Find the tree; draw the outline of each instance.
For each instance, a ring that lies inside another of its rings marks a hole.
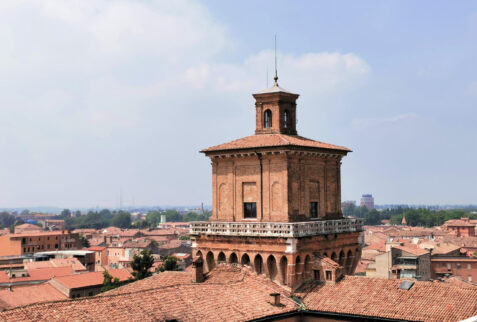
[[[179,269],[178,265],[177,264],[177,258],[174,256],[165,256],[163,259],[163,264],[157,267],[156,271],[160,272],[169,271],[175,271]]]
[[[4,227],[8,227],[13,224],[15,223],[15,217],[7,212],[1,212],[0,215],[0,225]]]
[[[130,226],[137,229],[141,229],[148,228],[150,227],[149,223],[145,220],[137,220]]]
[[[121,211],[115,215],[111,221],[111,225],[120,228],[129,228],[131,225],[131,217],[130,213]]]
[[[87,248],[89,248],[90,247],[90,243],[88,239],[82,235],[80,235],[80,239],[82,246],[82,247]]]
[[[151,275],[151,271],[150,273],[149,270],[152,266],[154,262],[154,258],[152,257],[151,252],[150,250],[144,249],[139,254],[135,254],[133,258],[133,260],[131,264],[131,269],[132,267],[133,271],[132,275],[138,280],[142,279]]]
[[[372,210],[368,212],[365,216],[365,225],[379,225],[380,223],[380,215],[376,209],[372,209]]]
[[[209,219],[208,213],[204,212],[203,214],[200,214],[196,212],[190,212],[186,214],[185,214],[183,218],[183,219],[185,222],[196,221],[205,221]]]
[[[152,227],[157,227],[161,220],[161,213],[157,211],[149,211],[146,217],[146,222]]]
[[[115,288],[121,285],[119,278],[111,276],[108,271],[104,271],[103,274],[103,287],[101,288],[101,292],[105,292]]]
[[[71,211],[69,209],[66,209],[62,210],[62,211],[59,216],[59,218],[63,219],[70,218],[71,216]]]

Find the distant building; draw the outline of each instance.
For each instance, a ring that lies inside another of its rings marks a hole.
[[[64,263],[68,259],[72,260],[77,259],[88,271],[93,272],[95,271],[95,252],[88,250],[57,250],[55,251],[38,252],[33,255],[35,261],[48,261],[52,259],[63,259]],[[52,262],[57,262],[56,260]]]
[[[458,237],[471,237],[476,236],[475,231],[476,224],[477,220],[469,220],[469,218],[463,218],[459,219],[454,219],[446,221],[443,226],[444,229],[455,234]]]
[[[462,280],[475,283],[477,280],[477,258],[473,257],[466,257],[462,256],[458,257],[451,256],[447,257],[433,257],[431,261],[432,267],[432,274],[434,279],[443,278],[449,276],[456,276],[461,278]]]
[[[16,226],[15,225],[14,232],[15,234],[33,232],[41,232],[42,230],[42,228],[36,225],[28,223],[27,223]]]
[[[78,234],[67,231],[63,231],[41,232],[33,231],[31,232],[26,232],[18,234],[13,234],[2,236],[0,236],[0,256],[30,255],[40,251],[68,250],[72,250],[81,248],[81,242]]]
[[[431,277],[431,261],[430,252],[421,248],[406,246],[395,246],[385,253],[375,257],[375,262],[369,265],[365,276],[396,279],[407,278],[423,280],[429,280]]]
[[[76,298],[96,295],[100,293],[103,286],[104,277],[102,272],[91,272],[87,273],[66,276],[56,277],[50,280],[49,283],[59,291],[70,298]],[[125,269],[114,269],[107,272],[112,276],[119,279],[122,282],[127,281],[128,279],[134,277]]]
[[[374,209],[374,199],[372,195],[373,194],[363,194],[360,201],[360,206],[364,206],[368,209]]]
[[[65,230],[66,228],[66,224],[64,220],[58,219],[45,219],[43,223],[45,229],[50,230]]]

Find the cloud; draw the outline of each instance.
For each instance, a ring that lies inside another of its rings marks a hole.
[[[418,116],[412,112],[407,114],[401,114],[389,117],[371,118],[354,118],[351,123],[353,128],[361,129],[380,126],[385,125],[390,125],[417,118]]]
[[[364,60],[354,53],[309,53],[298,55],[293,55],[285,53],[278,53],[279,61],[279,82],[301,91],[312,91],[316,93],[327,93],[346,90],[354,88],[363,82],[370,73],[371,68]],[[193,86],[204,88],[213,88],[219,91],[255,91],[266,87],[265,80],[267,65],[269,69],[269,79],[271,80],[273,73],[274,51],[266,50],[251,55],[241,64],[230,65],[220,64],[194,66],[187,71],[185,79]]]
[[[0,149],[8,158],[0,169],[0,181],[7,183],[0,187],[0,205],[9,206],[40,204],[75,205],[115,205],[111,196],[120,183],[136,192],[137,202],[143,204],[188,202],[179,199],[184,188],[177,176],[193,177],[204,174],[189,164],[190,153],[199,149],[203,143],[218,139],[217,132],[224,128],[226,135],[235,136],[238,131],[243,132],[244,125],[253,126],[251,94],[266,87],[266,69],[268,65],[271,87],[274,53],[270,50],[251,53],[241,59],[224,63],[221,56],[237,46],[224,26],[200,3],[192,0],[164,1],[91,1],[18,0],[0,2],[0,91]],[[370,65],[356,53],[331,52],[294,54],[279,51],[279,84],[310,99],[323,96],[341,95],[362,86],[371,73]],[[174,170],[180,162],[186,163],[181,172]],[[200,197],[192,197],[198,200],[210,197],[207,191]]]

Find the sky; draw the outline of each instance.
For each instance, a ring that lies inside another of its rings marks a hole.
[[[253,134],[255,125],[254,93],[271,85],[274,66],[274,34],[277,38],[279,86],[300,94],[297,105],[299,135],[347,147],[353,150],[342,162],[342,200],[359,200],[362,193],[372,193],[377,204],[477,204],[477,1],[221,1],[177,0],[173,1],[133,0],[102,1],[4,0],[0,5],[0,207],[56,206],[61,207],[118,207],[121,193],[123,206],[211,204],[211,161],[198,151],[204,148]]]

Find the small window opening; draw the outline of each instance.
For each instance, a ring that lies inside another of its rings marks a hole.
[[[289,113],[287,110],[284,112],[283,123],[284,121],[283,125],[284,129],[288,129],[289,125]]]
[[[310,218],[318,218],[318,202],[310,202],[309,207],[310,214]]]
[[[326,271],[326,280],[331,281],[332,279],[332,271]]]
[[[264,114],[264,127],[267,128],[271,128],[272,126],[272,112],[270,110],[266,110]]]
[[[314,273],[314,280],[315,280],[319,281],[320,279],[320,270],[315,270],[313,271]]]
[[[250,202],[248,203],[244,203],[244,218],[255,218],[257,217],[256,210],[256,203],[254,202]]]

